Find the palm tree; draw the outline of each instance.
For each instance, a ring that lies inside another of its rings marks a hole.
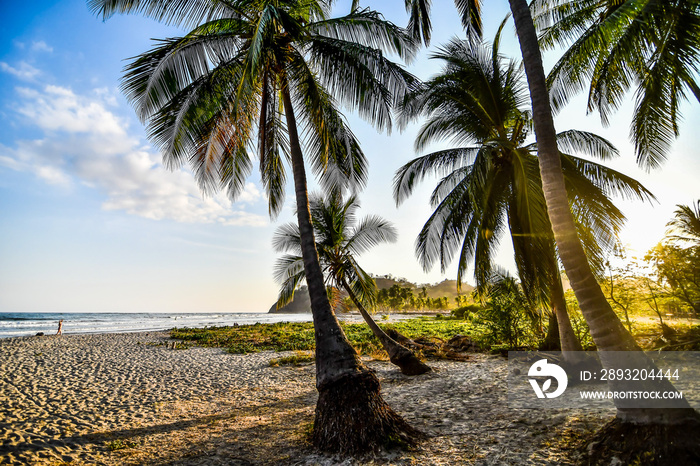
[[[551,71],[548,78],[555,110],[566,104],[573,94],[588,88],[588,111],[599,111],[603,123],[607,124],[610,116],[622,103],[626,94],[635,87],[635,108],[630,135],[635,145],[638,162],[648,168],[658,166],[665,158],[674,139],[678,136],[681,117],[680,105],[690,96],[700,101],[700,87],[697,82],[700,65],[698,42],[700,35],[700,1],[696,0],[611,0],[599,1],[537,0],[534,4],[536,23],[542,32],[540,42],[543,46],[568,45],[565,52]]]
[[[457,144],[472,142],[476,145],[439,151],[414,159],[402,167],[395,176],[394,195],[398,204],[411,194],[417,183],[429,174],[444,175],[430,198],[435,210],[421,231],[416,242],[416,253],[426,271],[438,261],[444,272],[454,256],[458,256],[458,283],[462,282],[469,263],[474,259],[477,289],[483,288],[493,275],[492,257],[501,233],[508,230],[511,234],[517,267],[524,291],[531,303],[546,303],[553,307],[559,326],[564,351],[575,351],[581,348],[573,333],[566,309],[555,249],[541,184],[535,144],[524,144],[531,124],[530,114],[522,109],[526,100],[520,68],[513,60],[507,62],[498,52],[503,21],[492,46],[474,41],[453,41],[432,56],[446,62],[443,72],[408,97],[403,114],[403,122],[421,115],[429,116],[416,138],[416,150],[421,152],[430,142],[451,139]],[[608,194],[616,193],[645,200],[654,198],[641,184],[611,169],[567,154],[561,154],[571,206],[581,214],[577,227],[596,269],[601,275],[605,264],[599,244],[609,248],[625,216],[610,202]],[[557,135],[563,147],[602,158],[616,157],[617,152],[610,143],[590,133],[568,131]]]
[[[338,101],[357,111],[380,129],[391,129],[391,106],[410,89],[415,78],[384,57],[383,50],[411,60],[417,45],[405,32],[367,9],[339,18],[329,18],[330,2],[319,0],[139,0],[87,0],[93,12],[105,19],[117,13],[136,13],[191,30],[182,37],[161,40],[153,49],[133,59],[126,68],[122,87],[146,125],[151,141],[161,149],[166,167],[176,167],[188,161],[202,189],[209,192],[222,187],[235,200],[253,166],[250,149],[257,144],[260,172],[269,200],[270,216],[275,217],[283,205],[286,178],[285,161],[292,167],[302,254],[311,301],[316,341],[316,383],[319,394],[313,436],[314,445],[321,450],[347,452],[370,450],[391,438],[402,438],[410,443],[416,431],[386,405],[381,396],[377,377],[361,363],[338,323],[328,300],[316,249],[308,202],[305,161],[309,163],[324,189],[362,186],[366,177],[366,161],[358,143],[338,109]]]
[[[668,230],[667,234],[670,239],[693,243],[700,248],[700,200],[697,200],[694,206],[678,205],[674,213],[674,218],[667,223]]]
[[[538,147],[538,159],[544,195],[558,253],[581,309],[591,329],[591,335],[600,350],[640,350],[610,306],[597,281],[577,233],[576,223],[570,207],[550,103],[550,99],[535,27],[527,0],[508,0],[515,25],[530,93],[533,126]],[[471,20],[464,25],[469,37],[478,37],[481,9],[481,0],[466,0],[457,4],[458,11],[463,14],[468,8],[471,14],[461,17]],[[427,11],[424,7],[429,4],[429,0],[410,0],[417,10]]]
[[[508,0],[514,21],[530,95],[533,122],[538,149],[538,158],[542,183],[547,209],[559,255],[582,312],[589,326],[592,337],[601,355],[606,351],[640,351],[639,347],[612,309],[597,281],[577,234],[574,218],[567,197],[566,184],[554,124],[549,91],[534,23],[527,0]],[[618,406],[617,417],[620,421],[640,424],[669,423],[681,423],[689,418],[697,419],[697,414],[687,406],[680,409],[658,409],[654,410],[622,408]],[[474,13],[470,17],[474,22],[480,14],[481,0],[459,0],[458,11],[464,11],[467,7]],[[643,367],[651,362],[641,355],[636,366]],[[417,5],[430,4],[429,0],[409,0]],[[695,60],[697,56],[697,47],[689,55],[684,58]],[[697,43],[697,33],[688,35],[692,45]],[[478,29],[467,23],[468,36]],[[603,358],[603,367],[610,367],[610,361]]]
[[[390,223],[379,217],[367,217],[358,221],[355,216],[360,202],[352,195],[345,203],[338,192],[333,192],[325,199],[318,195],[310,196],[310,208],[320,262],[326,276],[326,283],[330,289],[343,289],[353,302],[372,331],[389,355],[391,362],[398,366],[404,375],[418,375],[431,371],[430,367],[423,363],[408,349],[394,340],[381,329],[368,313],[367,308],[373,308],[376,302],[376,282],[357,263],[356,256],[383,242],[394,242],[398,235]],[[305,272],[300,254],[300,239],[298,226],[292,223],[280,227],[273,238],[274,251],[294,253],[283,256],[277,263],[275,276],[282,285],[277,305],[281,307],[291,302],[297,288],[305,279]]]
[[[533,120],[538,148],[538,158],[547,208],[560,257],[594,341],[599,351],[603,367],[611,367],[612,361],[606,357],[609,351],[634,351],[636,359],[630,361],[636,367],[653,367],[651,361],[646,357],[610,306],[587,261],[581,242],[577,237],[573,215],[566,201],[566,186],[556,138],[549,93],[534,23],[526,0],[509,0],[522,55],[532,103]],[[691,419],[698,419],[697,413],[686,403],[679,403],[677,408],[659,409],[630,408],[617,403],[617,418],[621,423],[648,424],[679,424]],[[675,390],[669,382],[663,389],[671,391]]]

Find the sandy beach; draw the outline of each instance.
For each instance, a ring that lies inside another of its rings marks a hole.
[[[428,360],[436,372],[416,377],[405,376],[385,361],[367,361],[381,379],[385,400],[411,423],[430,436],[416,451],[385,451],[360,459],[342,459],[315,454],[306,442],[311,426],[316,398],[313,364],[299,367],[269,367],[269,361],[286,353],[265,352],[237,356],[215,348],[174,349],[167,332],[54,336],[0,339],[0,464],[147,464],[151,465],[346,464],[574,464],[576,460],[569,441],[602,425],[613,413],[542,410],[514,410],[507,407],[505,385],[506,359],[477,353],[465,362]]]

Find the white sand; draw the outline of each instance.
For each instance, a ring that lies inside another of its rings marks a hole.
[[[0,464],[338,464],[342,459],[315,455],[304,442],[310,428],[316,397],[313,366],[272,368],[268,362],[281,354],[268,352],[236,356],[214,348],[171,349],[165,332],[34,337],[0,340]],[[569,411],[512,410],[507,408],[505,388],[505,359],[476,354],[469,362],[429,361],[437,372],[409,379],[387,362],[375,361],[367,363],[378,372],[386,401],[413,425],[432,435],[417,452],[381,452],[373,461],[386,464],[565,464],[571,460],[562,448],[567,435],[576,435],[599,426],[606,416]],[[343,464],[367,463],[368,459],[347,461]]]

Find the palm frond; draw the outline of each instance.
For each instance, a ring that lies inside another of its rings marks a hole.
[[[262,90],[260,114],[258,129],[258,145],[260,161],[260,172],[263,184],[268,198],[269,214],[272,218],[276,217],[284,204],[286,180],[283,158],[289,159],[289,143],[287,133],[287,128],[283,121],[282,116],[281,106],[274,80],[266,72],[262,81]]]
[[[593,133],[576,130],[568,130],[557,134],[557,144],[561,152],[568,153],[581,153],[604,161],[619,157],[619,152],[613,144],[604,138]]]
[[[365,184],[368,171],[367,161],[357,139],[336,107],[334,99],[330,96],[301,57],[293,61],[290,71],[290,81],[294,84],[297,107],[304,110],[299,114],[304,124],[304,136],[307,153],[315,174],[326,191],[345,189],[357,190]]]
[[[241,9],[233,9],[231,2],[204,0],[87,0],[87,6],[91,12],[104,20],[108,19],[116,14],[137,14],[154,19],[165,24],[178,26],[186,28],[191,28],[206,21],[224,16],[229,17],[240,15]],[[248,3],[238,1],[238,5]]]
[[[226,186],[233,199],[240,192],[252,166],[246,151],[251,134],[253,123],[251,117],[257,104],[252,100],[241,100],[235,105],[229,98],[231,76],[235,76],[238,68],[235,63],[224,65],[186,87],[149,118],[147,129],[149,138],[162,152],[165,167],[173,169],[180,166],[186,161],[190,162],[200,187],[206,192],[215,191],[220,186]]]
[[[399,56],[404,62],[409,63],[414,59],[419,47],[419,42],[402,28],[384,19],[380,13],[367,9],[355,10],[350,14],[342,17],[329,19],[311,24],[307,27],[311,33],[334,39],[340,40],[348,43],[359,44],[363,46]]]
[[[276,261],[274,268],[274,278],[281,285],[276,306],[278,309],[290,303],[294,298],[295,293],[297,289],[305,280],[305,272],[302,256],[285,255]]]
[[[562,154],[562,169],[571,182],[570,189],[575,189],[576,186],[586,186],[591,185],[601,192],[601,195],[606,197],[613,196],[618,196],[623,199],[638,200],[646,202],[652,202],[656,200],[655,196],[641,183],[634,179],[615,170],[600,164],[566,154]]]
[[[417,41],[423,40],[424,45],[428,46],[430,43],[432,28],[430,16],[431,0],[405,0],[405,4],[406,10],[409,15],[409,21],[407,27],[409,34]]]
[[[403,166],[398,170],[394,177],[393,186],[393,196],[397,206],[410,196],[418,183],[431,174],[438,175],[446,175],[453,172],[459,168],[470,164],[478,154],[479,148],[458,148],[439,151],[414,159]]]
[[[648,169],[657,167],[663,162],[679,132],[680,104],[688,98],[688,92],[700,102],[700,88],[696,82],[700,68],[700,52],[697,39],[700,35],[700,10],[696,1],[673,0],[664,2],[644,0],[594,2],[587,0],[577,2],[540,0],[535,6],[539,23],[544,27],[542,40],[546,45],[574,41],[553,69],[548,79],[554,108],[559,109],[575,94],[588,87],[588,110],[598,111],[604,124],[608,123],[611,114],[618,109],[631,89],[636,88],[635,94],[636,106],[629,136],[634,141],[638,164]]]
[[[357,111],[360,116],[381,130],[390,131],[392,127],[392,109],[395,103],[402,101],[405,95],[418,86],[418,79],[398,65],[385,58],[380,50],[349,42],[316,35],[308,41],[308,50],[312,61],[318,65],[314,68],[321,83],[345,105],[353,111]]]
[[[215,69],[240,60],[239,50],[240,42],[236,37],[235,30],[216,29],[209,34],[191,33],[184,37],[159,40],[158,45],[149,51],[134,58],[124,69],[121,87],[127,98],[137,111],[137,116],[144,122],[176,95],[191,84],[200,80]],[[235,21],[220,21],[228,25]]]
[[[398,233],[395,227],[388,221],[378,216],[369,216],[363,218],[352,230],[346,244],[346,248],[354,254],[359,255],[380,244],[395,242],[398,238]]]
[[[301,255],[301,240],[298,225],[294,223],[287,223],[277,228],[273,236],[272,243],[273,250],[277,252],[286,252],[298,255]]]
[[[700,200],[691,206],[685,205],[676,205],[677,209],[674,212],[674,218],[667,223],[667,234],[670,239],[687,242],[695,243],[700,247]]]
[[[471,36],[476,39],[481,39],[483,35],[483,27],[481,15],[482,13],[481,0],[455,0],[455,5],[459,13],[460,13],[462,25],[467,33],[468,36]]]

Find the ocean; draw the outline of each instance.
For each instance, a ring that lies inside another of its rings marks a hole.
[[[59,320],[63,319],[63,334],[96,333],[137,332],[163,330],[186,327],[227,326],[238,324],[270,323],[286,321],[291,322],[312,321],[311,314],[277,314],[255,313],[84,313],[0,313],[0,338],[33,336],[40,332],[49,335],[56,334]]]

